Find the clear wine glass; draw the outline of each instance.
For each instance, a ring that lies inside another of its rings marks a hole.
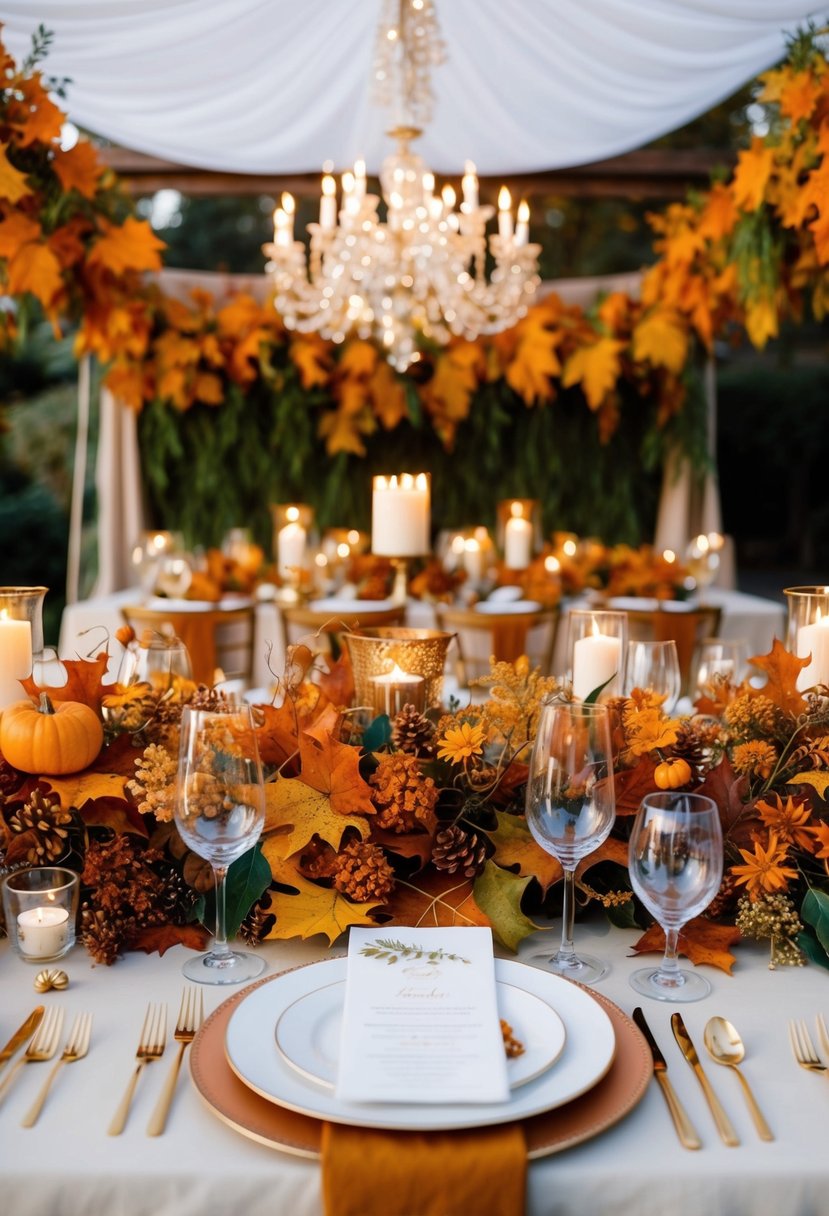
[[[264,783],[251,710],[249,705],[229,701],[225,707],[209,710],[185,706],[182,713],[175,819],[180,834],[189,847],[212,865],[215,880],[216,930],[212,950],[187,962],[181,970],[188,979],[207,984],[232,984],[255,978],[265,967],[264,959],[248,953],[231,950],[226,939],[225,882],[228,866],[254,845],[261,834],[265,813]]]
[[[116,677],[117,695],[105,698],[102,708],[104,719],[111,729],[128,731],[134,733],[144,729],[152,718],[160,701],[171,693],[175,694],[182,685],[191,682],[193,677],[190,655],[184,643],[178,637],[147,630],[140,638],[133,641],[124,650]]]
[[[543,964],[556,973],[590,985],[600,979],[610,970],[603,960],[576,953],[573,940],[575,901],[575,870],[579,861],[597,848],[609,836],[615,817],[611,727],[607,706],[601,704],[553,701],[543,705],[530,763],[526,801],[526,819],[533,837],[544,850],[558,859],[564,871],[564,888],[561,943],[556,955],[544,954]]]
[[[629,873],[633,890],[664,930],[666,941],[664,957],[658,967],[651,966],[635,971],[629,979],[636,992],[664,1001],[685,1002],[701,999],[712,990],[709,981],[698,972],[680,969],[677,958],[678,935],[683,925],[703,911],[719,889],[723,867],[722,833],[718,808],[712,799],[699,794],[678,792],[650,793],[643,798],[634,821],[629,846]]]
[[[651,691],[665,697],[663,708],[670,714],[676,706],[681,690],[681,677],[676,642],[672,640],[657,641],[656,640],[628,640],[625,668],[624,693],[628,697],[634,688]]]
[[[691,698],[695,700],[706,692],[710,695],[717,682],[721,681],[736,685],[742,680],[747,666],[748,652],[748,642],[743,639],[706,638],[701,640],[695,650],[691,666],[690,680]]]

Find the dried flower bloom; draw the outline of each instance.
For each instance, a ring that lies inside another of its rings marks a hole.
[[[377,768],[369,780],[373,790],[372,800],[379,810],[375,822],[380,828],[399,833],[417,831],[434,831],[436,820],[434,811],[438,796],[438,791],[432,778],[423,775],[418,759],[403,752],[381,756]]]
[[[760,740],[751,740],[744,743],[738,744],[733,750],[731,757],[732,764],[736,773],[750,777],[760,777],[764,779],[769,777],[778,759],[778,754],[776,748],[767,742]]]
[[[177,768],[177,757],[162,745],[153,743],[147,746],[143,754],[136,762],[134,778],[127,782],[127,787],[137,800],[139,812],[152,815],[160,822],[170,822],[174,817]]]
[[[787,895],[779,894],[763,895],[753,901],[745,895],[740,898],[735,924],[742,934],[757,939],[769,938],[771,951],[769,969],[774,969],[778,965],[803,965],[805,958],[793,939],[804,929],[791,900]]]
[[[467,722],[463,722],[456,726],[447,728],[438,743],[438,758],[446,760],[454,764],[458,764],[483,753],[485,741],[485,733],[480,724],[471,724]]]
[[[784,801],[775,793],[772,801],[758,801],[756,808],[765,826],[776,835],[781,844],[794,846],[811,852],[813,836],[808,824],[811,819],[811,810],[809,804],[800,799],[796,799],[790,796]]]
[[[797,879],[797,871],[787,864],[789,860],[787,847],[779,845],[777,836],[771,832],[766,848],[759,840],[755,841],[754,852],[740,849],[745,865],[732,865],[730,869],[737,883],[745,885],[750,899],[754,900],[766,893],[770,894],[787,889],[788,881]]]

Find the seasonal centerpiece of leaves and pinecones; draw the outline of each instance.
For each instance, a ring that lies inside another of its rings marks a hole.
[[[371,721],[353,701],[354,686],[346,652],[335,662],[296,646],[274,703],[256,706],[257,736],[267,776],[267,817],[261,841],[231,868],[228,881],[228,927],[251,943],[321,934],[332,944],[350,925],[489,924],[502,944],[514,950],[544,916],[558,913],[560,865],[534,842],[523,815],[528,756],[542,699],[567,693],[523,659],[497,664],[478,684],[482,702],[423,714],[408,705],[391,721],[383,715]],[[669,718],[658,697],[639,691],[611,703],[617,747],[617,822],[612,836],[580,866],[577,880],[582,899],[600,905],[614,923],[643,930],[632,949],[659,952],[663,936],[632,895],[626,869],[628,830],[643,794],[658,788],[695,790],[713,797],[721,811],[725,848],[723,885],[709,909],[684,929],[679,946],[689,958],[731,969],[740,936],[770,939],[772,963],[829,960],[829,689],[796,690],[803,663],[775,642],[772,652],[753,661],[768,679],[762,688],[716,680],[685,719]],[[0,864],[7,870],[33,864],[65,864],[82,874],[81,940],[95,960],[112,964],[125,950],[164,950],[175,942],[201,948],[213,919],[210,866],[187,849],[173,822],[179,727],[183,704],[217,705],[223,691],[180,682],[162,695],[148,688],[137,716],[128,711],[141,691],[106,682],[107,651],[92,660],[66,661],[66,684],[44,690],[25,680],[26,703],[0,717]],[[47,756],[31,747],[32,720],[45,714],[58,732],[81,719],[81,740],[61,734]]]

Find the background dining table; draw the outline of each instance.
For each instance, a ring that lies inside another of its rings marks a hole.
[[[583,1144],[530,1163],[526,1216],[656,1216],[668,1212],[686,1216],[814,1216],[829,1214],[829,1162],[826,1151],[829,1104],[828,1078],[797,1067],[788,1044],[787,1019],[806,1017],[813,1031],[815,1014],[829,1015],[829,974],[817,966],[769,970],[765,944],[740,943],[733,975],[705,966],[714,990],[705,1000],[682,1007],[683,1015],[707,1073],[742,1142],[729,1148],[720,1141],[697,1080],[674,1042],[670,1028],[671,1005],[636,996],[627,978],[642,962],[629,954],[637,935],[596,919],[577,924],[578,944],[612,960],[612,971],[596,989],[629,1014],[640,1003],[668,1063],[669,1075],[704,1144],[698,1152],[681,1148],[657,1084],[650,1082],[643,1099],[623,1120]],[[188,952],[178,945],[160,956],[130,953],[111,968],[95,965],[79,945],[61,962],[71,979],[67,991],[36,997],[32,983],[38,968],[19,959],[5,941],[0,946],[0,1040],[5,1041],[37,1002],[64,1004],[68,1023],[76,1012],[90,1010],[95,1016],[89,1057],[63,1070],[34,1129],[19,1126],[45,1075],[43,1065],[25,1066],[0,1109],[0,1211],[19,1216],[221,1216],[233,1210],[252,1216],[321,1216],[320,1164],[252,1141],[221,1121],[200,1098],[184,1065],[165,1134],[151,1139],[145,1129],[173,1057],[172,1031],[164,1058],[144,1070],[125,1132],[111,1138],[106,1129],[131,1072],[145,1008],[149,1000],[167,1002],[172,1029],[182,990],[181,964]],[[743,1067],[776,1138],[767,1144],[758,1138],[735,1075],[709,1060],[702,1045],[705,1022],[715,1013],[733,1021],[748,1050]],[[345,953],[339,945],[329,952],[320,938],[262,945],[269,973]],[[204,987],[207,1015],[236,993],[234,988]],[[534,935],[522,944],[519,959],[537,952],[541,937]],[[559,931],[556,923],[549,934],[551,947]]]

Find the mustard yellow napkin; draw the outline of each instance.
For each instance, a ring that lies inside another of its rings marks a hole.
[[[513,1123],[498,1127],[436,1133],[388,1132],[324,1122],[322,1133],[322,1178],[325,1216],[522,1216],[525,1206],[527,1148],[521,1123]]]

